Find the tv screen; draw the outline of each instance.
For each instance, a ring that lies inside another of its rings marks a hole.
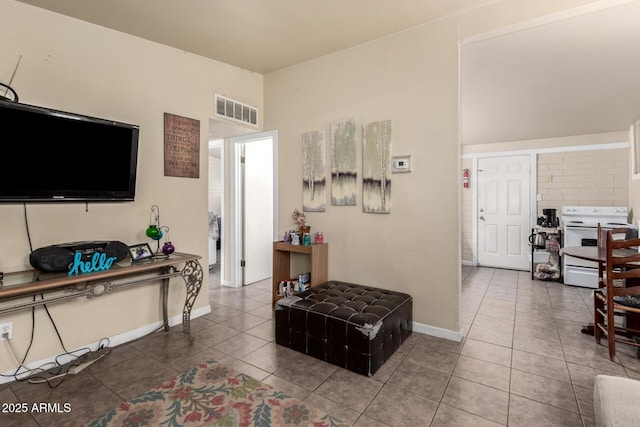
[[[0,202],[96,201],[133,201],[135,194],[139,126],[36,106],[0,100],[0,143],[3,163],[0,167]]]

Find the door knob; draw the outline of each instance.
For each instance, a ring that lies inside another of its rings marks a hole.
[[[484,216],[480,216],[479,219],[483,221],[485,221],[485,220]]]

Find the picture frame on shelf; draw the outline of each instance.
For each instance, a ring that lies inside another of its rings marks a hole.
[[[132,262],[137,262],[152,259],[154,255],[148,243],[139,243],[141,244],[132,245],[128,247],[130,255]]]

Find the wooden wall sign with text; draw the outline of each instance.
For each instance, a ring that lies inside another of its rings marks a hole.
[[[180,177],[199,178],[199,165],[200,127],[199,120],[192,119],[167,113],[164,113],[164,175]]]

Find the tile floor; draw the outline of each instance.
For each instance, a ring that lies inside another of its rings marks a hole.
[[[592,399],[593,379],[596,374],[603,373],[640,379],[640,363],[633,349],[621,347],[616,362],[610,362],[606,348],[580,332],[581,326],[591,320],[590,290],[565,286],[558,283],[531,281],[529,273],[495,269],[463,267],[463,291],[461,303],[461,323],[467,333],[463,342],[459,343],[415,333],[373,377],[368,378],[334,366],[275,344],[269,280],[236,290],[213,285],[210,289],[212,313],[192,321],[192,332],[196,339],[192,346],[176,327],[169,333],[160,333],[114,348],[109,355],[55,389],[21,382],[0,387],[0,403],[23,401],[71,403],[71,413],[12,415],[0,412],[0,426],[76,426],[139,394],[200,361],[211,358],[228,363],[233,367],[357,426],[545,426],[549,425],[594,426]]]

